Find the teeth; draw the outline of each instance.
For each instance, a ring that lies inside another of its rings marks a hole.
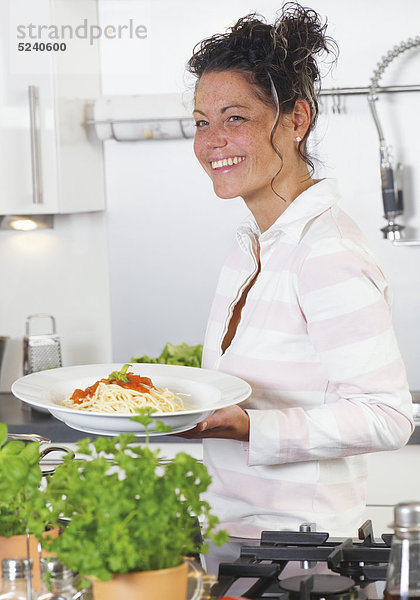
[[[244,160],[245,160],[245,158],[240,156],[233,156],[235,157],[231,157],[223,159],[216,161],[212,161],[211,164],[212,169],[217,169],[222,167],[235,165],[239,163]]]

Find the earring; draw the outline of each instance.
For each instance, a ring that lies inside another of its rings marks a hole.
[[[302,138],[299,136],[298,135],[295,139],[297,143],[298,141],[298,143],[302,141]]]

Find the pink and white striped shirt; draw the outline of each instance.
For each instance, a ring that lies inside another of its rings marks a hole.
[[[261,235],[253,217],[249,218],[239,229],[237,243],[222,269],[208,323],[204,347],[203,366],[240,376],[252,385],[252,396],[243,405],[250,417],[250,443],[216,439],[204,440],[204,460],[213,479],[207,498],[231,536],[258,537],[263,529],[297,529],[302,522],[315,522],[318,529],[337,535],[354,535],[365,506],[366,470],[365,453],[398,448],[406,443],[413,429],[411,400],[405,370],[391,324],[388,285],[358,227],[337,205],[339,195],[335,179],[324,179],[302,193],[266,232]],[[235,305],[258,268],[258,246],[260,250],[261,271],[248,295],[234,339],[224,354],[220,349]]]

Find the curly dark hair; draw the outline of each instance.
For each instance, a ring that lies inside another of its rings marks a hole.
[[[306,99],[310,108],[310,124],[304,138],[298,143],[298,151],[300,156],[310,168],[313,174],[314,168],[313,162],[306,151],[306,141],[315,124],[318,114],[318,103],[317,98],[320,88],[320,72],[315,56],[320,54],[331,55],[334,61],[338,55],[338,48],[336,42],[326,34],[327,22],[322,23],[320,16],[312,9],[306,8],[295,2],[287,2],[282,8],[273,25],[267,24],[263,17],[254,13],[249,14],[242,18],[224,34],[216,34],[202,41],[194,47],[193,54],[187,65],[188,71],[199,78],[205,73],[217,71],[233,71],[242,73],[255,85],[258,98],[276,109],[276,118],[271,133],[271,142],[276,152],[282,160],[280,153],[273,143],[273,136],[281,114],[291,114],[297,99]]]

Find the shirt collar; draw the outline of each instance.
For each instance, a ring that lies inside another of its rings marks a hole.
[[[330,178],[326,178],[319,181],[300,194],[262,235],[252,214],[249,216],[246,221],[242,223],[237,232],[238,241],[244,249],[249,247],[249,242],[243,238],[251,239],[254,243],[258,240],[260,244],[272,241],[281,234],[285,234],[295,242],[299,242],[305,227],[311,220],[338,202],[339,198],[339,191],[336,179]]]

